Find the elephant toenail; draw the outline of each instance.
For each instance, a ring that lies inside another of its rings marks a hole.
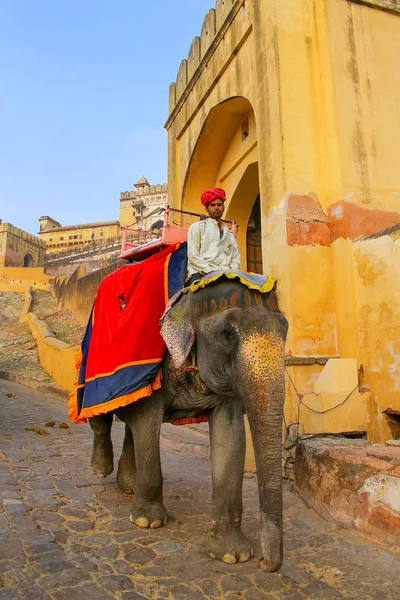
[[[222,561],[229,564],[235,564],[237,561],[235,556],[231,554],[226,554],[222,557]]]
[[[247,562],[251,557],[251,555],[249,554],[244,554],[239,556],[239,562]]]
[[[162,526],[162,524],[161,520],[155,520],[157,521],[153,521],[150,525],[150,529],[151,528],[153,529],[158,528]]]
[[[145,518],[139,518],[135,520],[135,523],[138,527],[143,528],[148,528],[149,526],[149,519]]]
[[[210,552],[209,555],[212,559],[215,559],[216,558],[214,554]]]

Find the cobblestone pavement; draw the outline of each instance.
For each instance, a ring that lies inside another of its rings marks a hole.
[[[168,526],[157,530],[140,530],[130,523],[128,516],[131,498],[117,491],[114,473],[105,483],[97,479],[90,472],[91,435],[88,426],[59,427],[60,422],[66,420],[66,406],[59,400],[6,381],[0,381],[0,600],[41,600],[47,598],[61,600],[152,599],[163,598],[189,600],[220,598],[252,600],[271,599],[291,600],[340,598],[394,600],[399,598],[400,574],[400,555],[393,549],[374,543],[357,533],[336,528],[306,508],[289,489],[285,489],[285,561],[279,574],[265,574],[260,570],[256,558],[245,564],[228,565],[209,559],[205,552],[205,536],[210,519],[210,464],[208,460],[163,448],[163,469],[165,477],[165,502],[169,517]],[[257,485],[254,478],[246,478],[244,485],[244,530],[254,541],[258,557]],[[114,428],[115,447],[120,448],[124,425],[117,421]],[[49,420],[56,421],[53,427],[45,426]]]

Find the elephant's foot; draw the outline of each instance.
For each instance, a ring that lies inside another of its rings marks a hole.
[[[120,458],[118,464],[117,479],[117,485],[121,491],[127,494],[133,494],[135,490],[136,480],[136,473],[135,469],[134,456],[130,457],[123,453]]]
[[[133,502],[130,514],[130,521],[141,528],[158,528],[167,524],[167,520],[166,511],[162,503],[158,501],[147,501],[136,498]]]
[[[108,440],[102,443],[98,443],[94,442],[91,460],[92,469],[95,475],[100,478],[105,478],[113,472],[113,448],[111,440]]]
[[[214,524],[214,526],[210,534],[208,545],[208,553],[211,558],[219,559],[227,563],[233,564],[237,562],[247,562],[253,555],[253,549],[250,543],[239,529],[230,529],[223,532],[218,532]]]

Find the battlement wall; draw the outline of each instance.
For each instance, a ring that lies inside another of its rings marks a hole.
[[[45,255],[46,243],[37,237],[22,230],[8,223],[0,223],[0,267],[39,267],[43,264]]]
[[[181,108],[186,98],[199,79],[203,70],[208,68],[210,59],[216,50],[221,54],[221,47],[225,47],[225,53],[228,57],[232,49],[225,36],[235,20],[241,16],[245,17],[246,11],[255,12],[252,5],[263,4],[258,0],[216,0],[215,7],[206,13],[201,30],[200,35],[193,38],[187,58],[183,59],[180,64],[175,81],[170,84],[169,93],[169,118],[166,125],[167,130],[171,120]],[[391,13],[400,14],[400,0],[351,0],[355,4],[364,5]]]
[[[82,224],[63,226],[57,227],[47,231],[41,232],[42,235],[47,234],[51,235],[58,232],[66,232],[78,230],[98,228],[103,228],[105,227],[119,225],[119,221],[115,220],[110,220],[112,221],[97,222]]]
[[[39,238],[19,228],[15,227],[9,223],[2,223],[0,226],[0,234],[9,234],[14,235],[27,242],[31,244],[39,246],[42,248],[46,248],[46,243]]]
[[[158,184],[156,185],[144,186],[135,190],[125,191],[120,193],[120,201],[126,200],[133,199],[140,195],[150,195],[154,194],[167,193],[168,189],[167,184]]]
[[[169,93],[169,114],[171,114],[191,81],[195,82],[198,78],[201,71],[206,65],[210,57],[219,43],[223,41],[224,34],[245,2],[245,0],[216,0],[215,9],[211,9],[206,13],[201,30],[200,36],[194,37],[187,58],[182,60],[177,73],[176,81],[170,84]]]

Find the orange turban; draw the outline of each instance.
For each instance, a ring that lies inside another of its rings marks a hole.
[[[201,200],[202,204],[206,207],[213,201],[218,199],[223,201],[224,203],[226,200],[226,196],[225,191],[221,188],[211,188],[213,189],[209,189],[205,190],[201,196]]]

